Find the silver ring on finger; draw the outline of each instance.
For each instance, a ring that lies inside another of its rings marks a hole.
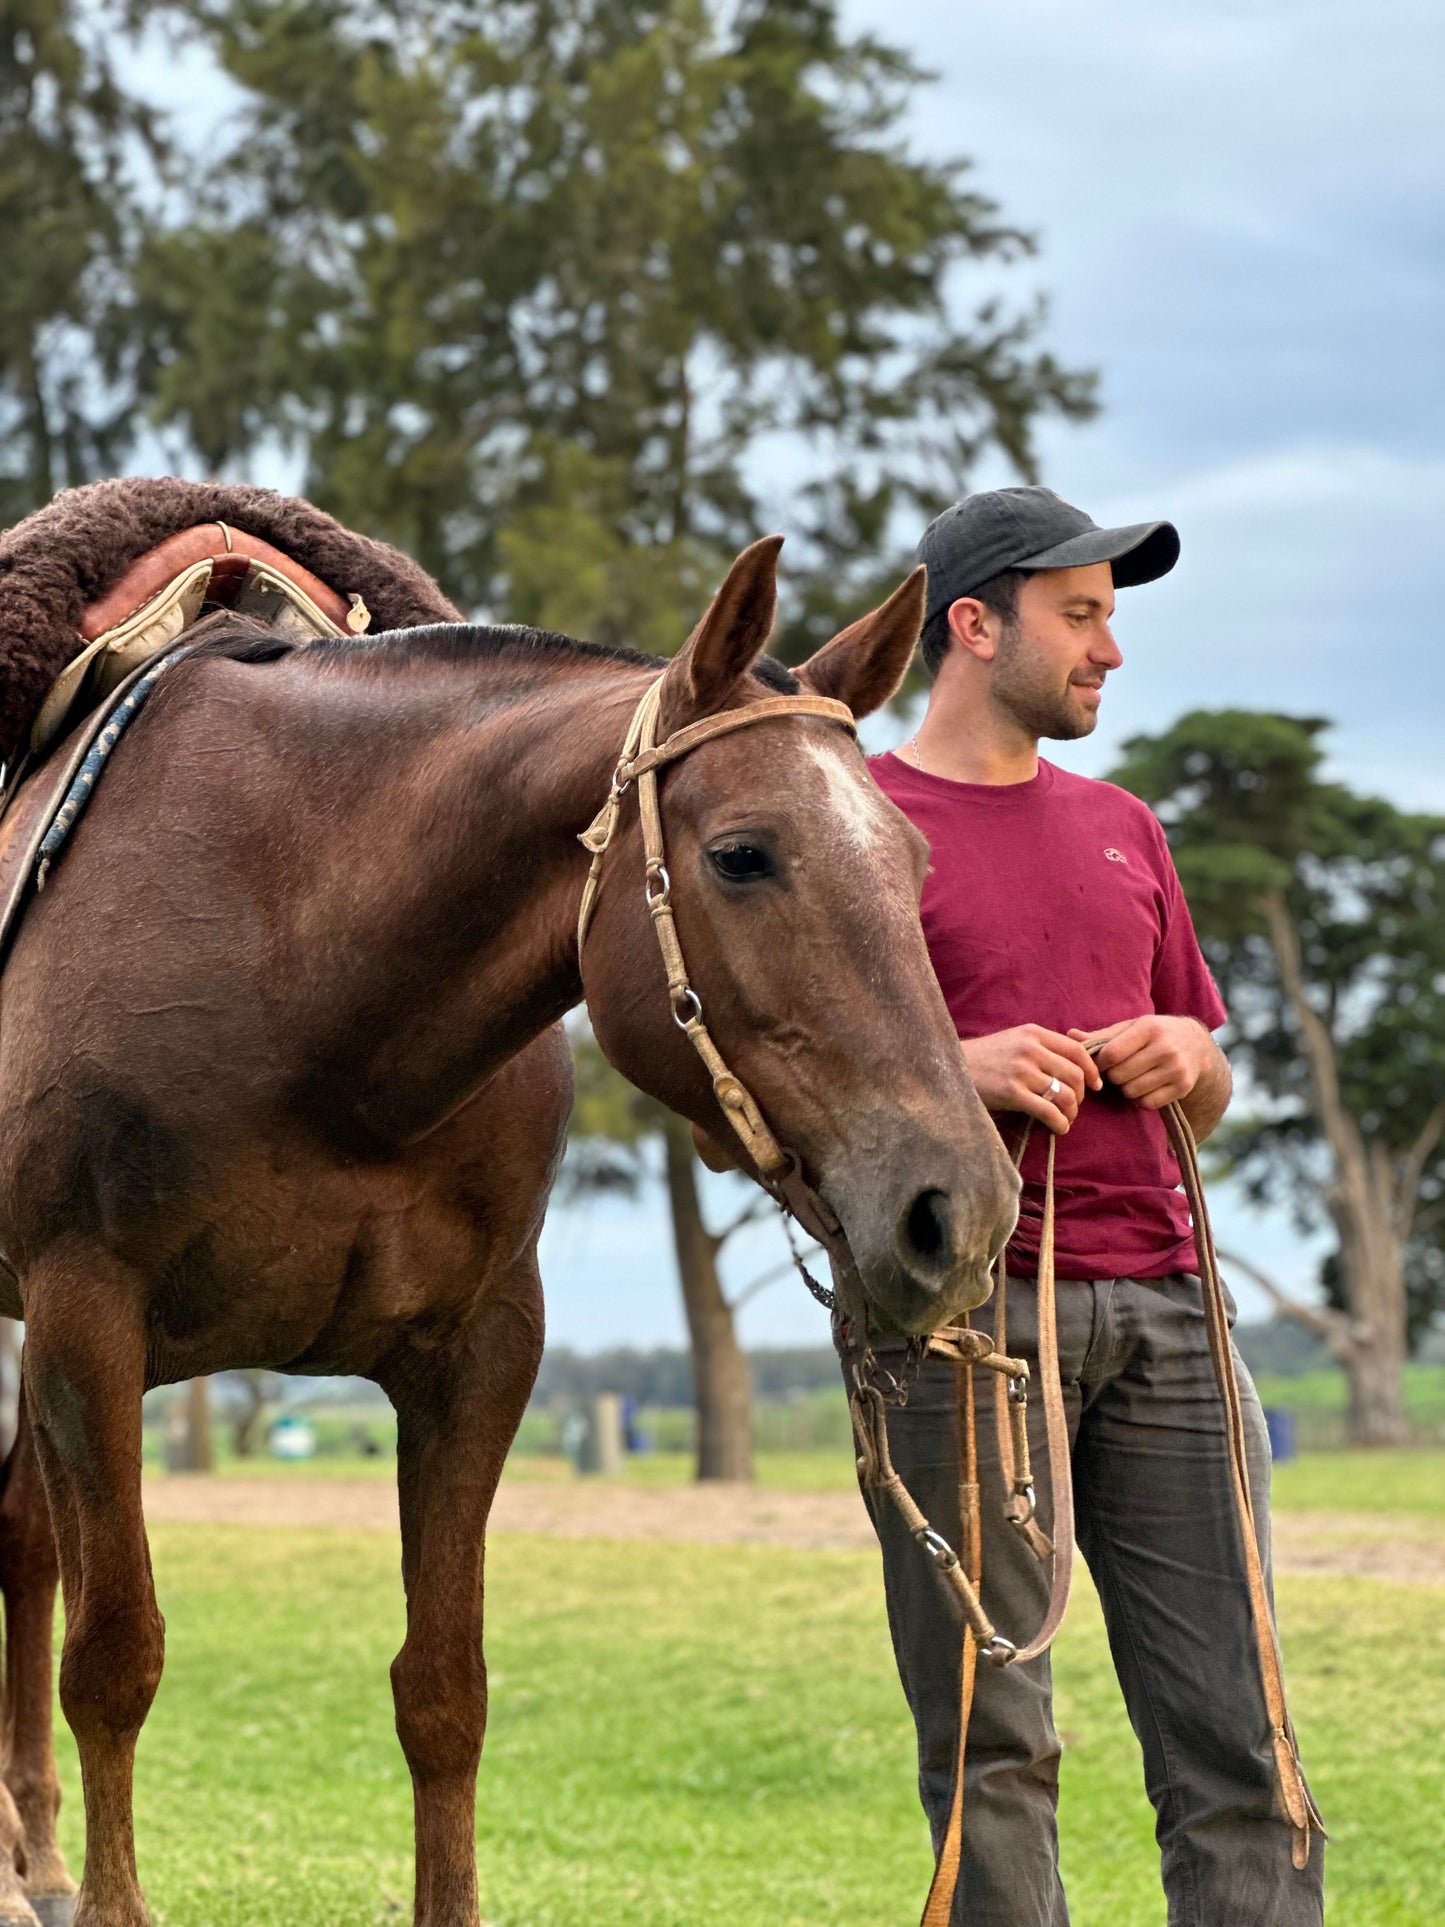
[[[1061,1081],[1056,1077],[1052,1077],[1044,1095],[1052,1100],[1058,1098],[1062,1090]]]

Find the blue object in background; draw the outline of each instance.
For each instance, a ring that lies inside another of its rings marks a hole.
[[[1264,1415],[1267,1425],[1272,1462],[1283,1463],[1293,1458],[1297,1453],[1295,1412],[1288,1408],[1264,1408]]]
[[[640,1409],[638,1401],[634,1397],[627,1396],[622,1399],[621,1416],[624,1452],[634,1455],[648,1454],[652,1449],[653,1440],[650,1433],[639,1424]]]

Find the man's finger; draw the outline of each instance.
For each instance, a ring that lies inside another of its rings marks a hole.
[[[1070,1127],[1071,1118],[1061,1107],[1063,1098],[1069,1094],[1061,1090],[1059,1101],[1025,1090],[1018,1099],[1018,1108],[1036,1120],[1043,1123],[1049,1130],[1057,1135],[1065,1135]]]
[[[1143,1020],[1136,1019],[1123,1026],[1107,1040],[1097,1054],[1097,1061],[1101,1069],[1112,1075],[1135,1054],[1148,1048],[1152,1040]]]
[[[1074,1027],[1068,1033],[1070,1038],[1080,1042],[1086,1049],[1099,1047],[1138,1019],[1127,1019],[1091,1030]]]
[[[1052,1052],[1077,1068],[1081,1081],[1080,1088],[1101,1089],[1103,1081],[1093,1056],[1085,1049],[1081,1034],[1071,1033],[1067,1036],[1045,1032],[1039,1040],[1044,1049]]]
[[[1044,1088],[1055,1080],[1072,1094],[1076,1102],[1081,1101],[1089,1082],[1083,1068],[1073,1060],[1050,1051],[1040,1051],[1025,1076],[1042,1081]]]
[[[1106,1066],[1107,1073],[1111,1082],[1121,1087],[1131,1080],[1148,1075],[1151,1071],[1164,1068],[1169,1061],[1165,1051],[1147,1043]]]
[[[1187,1079],[1175,1069],[1159,1067],[1120,1085],[1123,1092],[1131,1101],[1141,1103],[1150,1108],[1159,1108],[1176,1098],[1186,1095],[1189,1087]]]

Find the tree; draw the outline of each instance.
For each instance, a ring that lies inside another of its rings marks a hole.
[[[1406,1438],[1402,1370],[1408,1352],[1441,1305],[1445,1181],[1445,818],[1402,812],[1384,800],[1356,794],[1322,775],[1321,720],[1247,711],[1191,712],[1161,736],[1133,738],[1113,779],[1153,805],[1163,820],[1201,941],[1231,1010],[1231,1055],[1246,1074],[1253,1114],[1222,1136],[1222,1156],[1257,1200],[1286,1199],[1303,1227],[1331,1227],[1337,1247],[1321,1273],[1328,1303],[1319,1307],[1293,1301],[1255,1267],[1243,1263],[1284,1312],[1318,1331],[1348,1374],[1351,1434],[1358,1443],[1391,1444]]]
[[[897,49],[840,34],[834,0],[752,0],[743,6],[636,0],[418,0],[403,12],[347,0],[191,0],[191,11],[248,101],[238,141],[201,181],[189,223],[155,240],[138,268],[130,325],[157,418],[184,430],[212,470],[280,435],[304,456],[306,491],[346,520],[399,542],[433,570],[461,603],[575,633],[670,651],[685,637],[725,559],[783,515],[801,542],[792,570],[794,645],[828,636],[894,565],[895,513],[939,508],[989,446],[1031,474],[1036,421],[1092,412],[1092,383],[1037,347],[1038,308],[1009,309],[990,288],[965,321],[953,312],[958,288],[1033,247],[968,180],[965,162],[936,167],[905,152],[898,123],[922,73]],[[787,481],[769,491],[769,451],[786,457]]]
[[[211,1473],[214,1465],[213,1444],[210,1425],[209,1382],[204,1376],[186,1381],[178,1387],[168,1406],[165,1436],[165,1462],[168,1471]]]
[[[110,363],[106,315],[135,232],[139,204],[127,175],[142,155],[159,153],[152,117],[119,84],[104,48],[116,29],[118,9],[66,0],[9,0],[0,14],[0,346],[0,527],[43,505],[56,490],[113,470],[135,424],[136,396]]]
[[[150,238],[132,277],[126,335],[156,423],[184,434],[213,471],[280,441],[301,455],[306,492],[346,521],[413,552],[462,605],[578,635],[670,653],[683,642],[733,552],[781,522],[792,534],[781,654],[795,661],[897,582],[900,536],[955,497],[985,450],[1032,477],[1036,424],[1093,412],[1093,377],[1065,368],[1039,344],[1042,307],[1009,305],[996,282],[1035,243],[972,185],[966,161],[935,165],[910,155],[900,132],[906,104],[926,76],[897,48],[840,30],[836,0],[515,0],[414,0],[406,7],[349,0],[185,0],[190,16],[246,99],[234,142],[196,175],[186,220]],[[720,1287],[689,1142],[656,1114],[647,1129],[664,1154],[698,1377],[706,1467],[742,1467],[746,1373]]]
[[[693,1393],[697,1417],[697,1478],[746,1481],[753,1477],[750,1367],[736,1335],[735,1316],[742,1303],[786,1269],[786,1265],[766,1272],[729,1300],[720,1281],[719,1258],[730,1237],[769,1209],[761,1194],[750,1195],[724,1227],[713,1231],[705,1219],[690,1128],[659,1103],[635,1091],[613,1070],[590,1037],[574,1039],[577,1091],[565,1183],[574,1194],[618,1189],[634,1194],[660,1173],[668,1197],[675,1253],[693,1360]],[[753,1191],[739,1179],[739,1190]]]
[[[253,1458],[264,1437],[267,1408],[278,1400],[286,1383],[280,1374],[259,1369],[247,1368],[226,1373],[221,1382],[225,1397],[226,1416],[231,1426],[233,1447],[236,1458]]]

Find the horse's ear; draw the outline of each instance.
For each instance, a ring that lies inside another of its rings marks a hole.
[[[800,681],[814,693],[842,701],[860,718],[885,705],[901,684],[919,636],[926,610],[926,569],[920,565],[882,606],[845,629],[796,670]]]
[[[664,674],[660,718],[661,734],[666,734],[716,710],[764,649],[775,619],[777,558],[784,538],[772,535],[753,544],[737,557],[703,618]]]

